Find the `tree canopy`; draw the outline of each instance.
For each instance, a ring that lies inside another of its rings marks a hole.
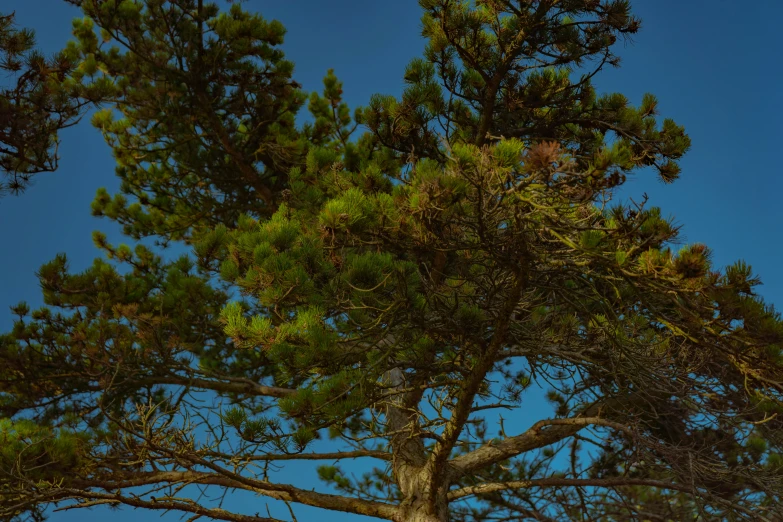
[[[783,478],[783,324],[777,312],[753,292],[760,281],[743,261],[718,270],[706,245],[681,245],[676,225],[645,201],[621,201],[616,192],[631,175],[675,181],[690,140],[681,125],[659,116],[656,98],[648,93],[636,107],[620,93],[597,94],[591,78],[618,63],[614,45],[641,28],[627,0],[420,0],[426,48],[406,69],[402,96],[377,95],[353,112],[343,100],[341,81],[329,70],[321,93],[304,93],[281,49],[285,28],[234,3],[225,10],[203,0],[81,0],[84,17],[74,22],[74,39],[62,53],[80,90],[107,104],[91,118],[115,154],[120,193],[98,192],[91,211],[121,224],[132,244],[113,245],[99,232],[93,238],[104,255],[84,272],[72,273],[63,254],[38,270],[46,306],[35,311],[20,302],[12,331],[0,337],[0,514],[7,519],[40,519],[50,509],[76,509],[99,505],[177,512],[218,520],[269,522],[272,514],[239,512],[200,493],[243,490],[288,503],[293,517],[298,504],[401,522],[517,520],[779,520]],[[280,480],[279,466],[310,460],[324,485],[320,490]],[[552,415],[530,418],[538,387],[545,387]],[[158,246],[182,244],[191,253],[171,260]],[[300,125],[295,118],[305,104],[311,118]]]

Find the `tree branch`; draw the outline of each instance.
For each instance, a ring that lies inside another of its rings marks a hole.
[[[540,487],[599,487],[603,488],[625,486],[649,486],[692,493],[692,487],[658,480],[620,477],[616,478],[593,479],[549,478],[484,484],[465,487],[449,492],[448,497],[451,501],[474,495],[479,495],[504,490]]]
[[[451,418],[443,431],[442,440],[437,442],[433,450],[429,465],[431,470],[431,482],[434,486],[438,484],[441,478],[447,475],[447,461],[470,415],[474,400],[487,374],[495,364],[497,355],[504,343],[513,312],[517,305],[527,284],[527,271],[525,267],[517,275],[517,279],[499,315],[495,330],[495,334],[466,381],[458,397],[456,405],[452,411]]]
[[[53,511],[64,511],[74,509],[88,508],[97,505],[105,504],[114,505],[122,504],[138,508],[169,511],[173,510],[192,513],[197,516],[190,520],[200,517],[206,517],[216,520],[224,520],[232,522],[282,522],[281,520],[267,517],[251,516],[235,513],[219,508],[207,508],[195,502],[190,502],[180,499],[144,499],[134,496],[125,496],[115,493],[104,493],[76,490],[69,488],[60,491],[64,494],[58,498],[65,499],[76,498],[88,500],[56,509]]]
[[[265,396],[279,398],[287,397],[296,393],[296,390],[291,389],[267,386],[254,383],[248,380],[244,382],[229,382],[192,377],[173,375],[166,375],[164,376],[152,376],[139,379],[134,379],[134,382],[145,384],[170,384],[197,388],[227,393],[232,393],[249,394],[257,396]]]
[[[393,519],[397,512],[397,508],[388,504],[303,490],[287,484],[278,484],[246,477],[223,469],[211,463],[208,467],[219,470],[217,473],[210,473],[191,471],[176,471],[137,473],[131,479],[103,481],[98,480],[86,481],[74,481],[74,485],[84,488],[100,488],[108,491],[164,483],[182,483],[220,486],[224,488],[234,488],[248,491],[279,500],[298,503],[326,509],[376,517],[389,520]],[[180,507],[172,507],[171,509],[183,509]],[[235,519],[222,518],[229,521]]]
[[[553,419],[539,421],[522,434],[508,438],[496,443],[491,442],[473,451],[455,458],[450,463],[452,480],[492,464],[504,461],[525,452],[550,445],[573,435],[590,425],[604,426],[623,431],[630,434],[631,432],[627,427],[595,416],[588,416],[565,419]],[[584,412],[588,415],[596,415],[601,408],[597,405],[593,405]]]
[[[313,453],[254,455],[240,458],[239,460],[248,462],[257,461],[303,460],[334,460],[349,459],[367,457],[388,461],[393,459],[393,455],[389,452],[369,450],[355,450],[351,451],[342,451],[327,453]],[[216,452],[211,452],[208,456],[229,459],[237,459],[237,455],[232,455]]]

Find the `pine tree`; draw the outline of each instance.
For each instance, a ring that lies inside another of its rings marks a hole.
[[[322,93],[303,93],[281,51],[284,27],[233,4],[227,12],[203,0],[85,0],[66,55],[78,60],[86,90],[99,84],[114,104],[93,116],[116,157],[121,194],[99,191],[92,212],[121,223],[130,238],[186,245],[193,253],[169,261],[149,246],[112,245],[101,233],[93,236],[105,256],[84,272],[71,273],[63,254],[38,271],[47,307],[32,311],[21,302],[13,330],[0,338],[0,434],[0,512],[6,519],[39,518],[48,506],[70,509],[101,505],[141,508],[230,521],[275,521],[215,504],[191,487],[250,491],[268,499],[402,522],[498,520],[776,520],[782,517],[783,450],[781,404],[783,321],[753,290],[760,282],[743,261],[718,271],[701,243],[674,249],[679,229],[654,206],[611,201],[627,176],[655,173],[667,183],[675,180],[690,140],[679,125],[659,118],[652,94],[634,108],[622,94],[597,95],[590,78],[617,60],[612,45],[640,29],[627,0],[422,0],[425,56],[410,63],[402,97],[378,96],[351,114],[338,78],[329,70]],[[281,481],[275,467],[299,460],[311,460],[328,489],[321,492]],[[537,384],[548,388],[551,417],[529,418]],[[306,103],[313,121],[298,127],[294,117]],[[356,458],[368,473],[355,477]]]
[[[34,174],[56,170],[58,162],[57,150],[59,145],[58,132],[77,123],[85,107],[92,103],[99,102],[105,93],[105,82],[94,82],[90,89],[85,89],[81,83],[75,80],[74,70],[78,63],[75,57],[60,53],[48,58],[35,48],[34,32],[29,29],[18,29],[14,23],[14,14],[0,15],[0,71],[8,83],[0,87],[0,172],[7,181],[0,181],[0,195],[9,192],[15,194],[22,192],[30,183]]]

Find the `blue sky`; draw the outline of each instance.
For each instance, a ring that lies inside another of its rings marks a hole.
[[[783,180],[775,154],[783,141],[779,25],[783,12],[782,0],[731,1],[727,0],[635,0],[634,10],[643,20],[642,31],[620,50],[623,67],[600,74],[596,81],[599,90],[621,92],[637,104],[646,91],[657,95],[661,113],[684,125],[692,139],[693,147],[682,162],[682,179],[671,185],[664,185],[645,173],[629,181],[622,194],[636,198],[647,192],[652,203],[682,224],[685,241],[706,243],[713,251],[716,264],[722,266],[741,258],[750,263],[765,283],[759,291],[768,301],[783,307],[783,272],[777,265],[783,254],[778,227],[783,221]],[[89,206],[97,188],[104,186],[112,193],[118,186],[110,153],[98,132],[86,121],[62,134],[60,171],[38,176],[36,184],[20,197],[0,198],[0,331],[9,329],[12,319],[6,308],[24,299],[34,306],[42,302],[34,272],[57,253],[66,251],[75,270],[88,266],[97,254],[90,237],[92,230],[106,231],[110,240],[119,240],[118,227],[90,216]],[[320,90],[325,71],[332,67],[344,84],[346,101],[353,107],[367,103],[372,93],[400,94],[405,64],[424,49],[419,32],[419,9],[415,0],[330,0],[248,0],[244,7],[280,21],[289,29],[283,48],[296,65],[295,77],[308,90]],[[70,21],[79,12],[61,0],[2,0],[1,12],[16,11],[18,24],[36,29],[40,46],[49,53],[61,48],[70,36]],[[97,520],[107,514],[103,510],[54,514],[53,521]],[[247,513],[265,509],[260,498],[247,499]],[[296,509],[300,520],[309,520],[316,512]],[[339,514],[319,517],[324,522],[349,519]],[[119,520],[133,520],[134,512],[111,516]],[[286,511],[272,513],[286,519]]]

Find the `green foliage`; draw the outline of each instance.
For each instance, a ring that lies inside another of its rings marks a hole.
[[[0,461],[4,469],[12,469],[27,476],[32,480],[43,482],[58,482],[63,471],[75,468],[83,457],[83,453],[90,443],[89,435],[68,430],[54,430],[43,427],[30,420],[20,420],[0,419],[0,441],[2,445],[0,452]]]
[[[124,231],[134,239],[157,234],[165,240],[190,240],[195,232],[204,233],[218,225],[234,226],[240,214],[248,212],[270,215],[278,204],[286,172],[303,156],[304,138],[294,126],[294,116],[306,99],[291,77],[293,66],[278,48],[286,31],[279,22],[266,20],[235,5],[228,12],[220,13],[216,4],[207,3],[196,16],[183,16],[196,11],[195,1],[163,2],[121,2],[88,0],[80,3],[87,17],[74,23],[75,42],[70,51],[82,60],[82,73],[95,75],[90,86],[109,82],[113,87],[112,97],[122,106],[122,117],[108,109],[94,115],[93,124],[102,131],[118,162],[117,174],[122,181],[121,192],[132,199],[116,197],[112,200],[100,190],[93,205],[94,215],[106,216],[123,224]],[[99,43],[94,27],[98,27],[105,36]]]

